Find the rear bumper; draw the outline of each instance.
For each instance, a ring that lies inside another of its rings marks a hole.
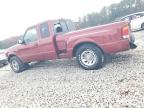
[[[133,34],[132,34],[130,39],[130,43],[128,44],[130,44],[130,48],[133,49],[137,48],[137,45],[133,42],[135,42],[135,38]]]
[[[137,48],[137,45],[133,44],[135,43],[130,42],[130,48],[133,49]]]
[[[122,40],[114,42],[109,43],[107,44],[101,45],[101,47],[104,51],[104,52],[108,54],[112,54],[124,51],[131,49],[135,49],[137,47],[134,43],[134,40],[131,40],[131,41],[127,39],[122,39]]]

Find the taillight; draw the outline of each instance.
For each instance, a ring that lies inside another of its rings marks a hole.
[[[129,37],[129,26],[127,25],[123,27],[122,30],[122,36],[124,39],[128,39]]]

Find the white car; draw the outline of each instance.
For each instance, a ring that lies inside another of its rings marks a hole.
[[[143,30],[144,28],[144,11],[142,12],[134,13],[123,17],[118,19],[119,21],[123,21],[126,20],[130,22],[131,27],[132,31],[141,30]]]
[[[8,64],[7,59],[7,57],[5,55],[5,50],[0,50],[0,67],[4,65],[7,65]]]

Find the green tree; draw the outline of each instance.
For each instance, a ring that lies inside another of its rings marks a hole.
[[[91,13],[81,18],[82,19],[79,23],[81,28],[83,28],[91,26],[96,26],[96,25],[108,23],[113,21],[117,18],[130,14],[141,11],[144,11],[144,0],[122,0],[121,2],[114,4],[113,4],[108,7],[103,7],[101,11],[99,13],[97,12]]]

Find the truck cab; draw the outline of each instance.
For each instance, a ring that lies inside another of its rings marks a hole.
[[[17,55],[20,55],[22,60],[25,62],[35,61],[39,61],[47,59],[50,60],[59,58],[58,55],[58,53],[61,53],[65,51],[66,49],[66,43],[61,35],[68,32],[76,30],[73,24],[70,20],[56,20],[54,21],[47,21],[43,23],[38,24],[27,29],[24,34],[22,39],[17,42],[19,43],[17,47],[19,51]],[[57,40],[57,44],[56,42]]]

